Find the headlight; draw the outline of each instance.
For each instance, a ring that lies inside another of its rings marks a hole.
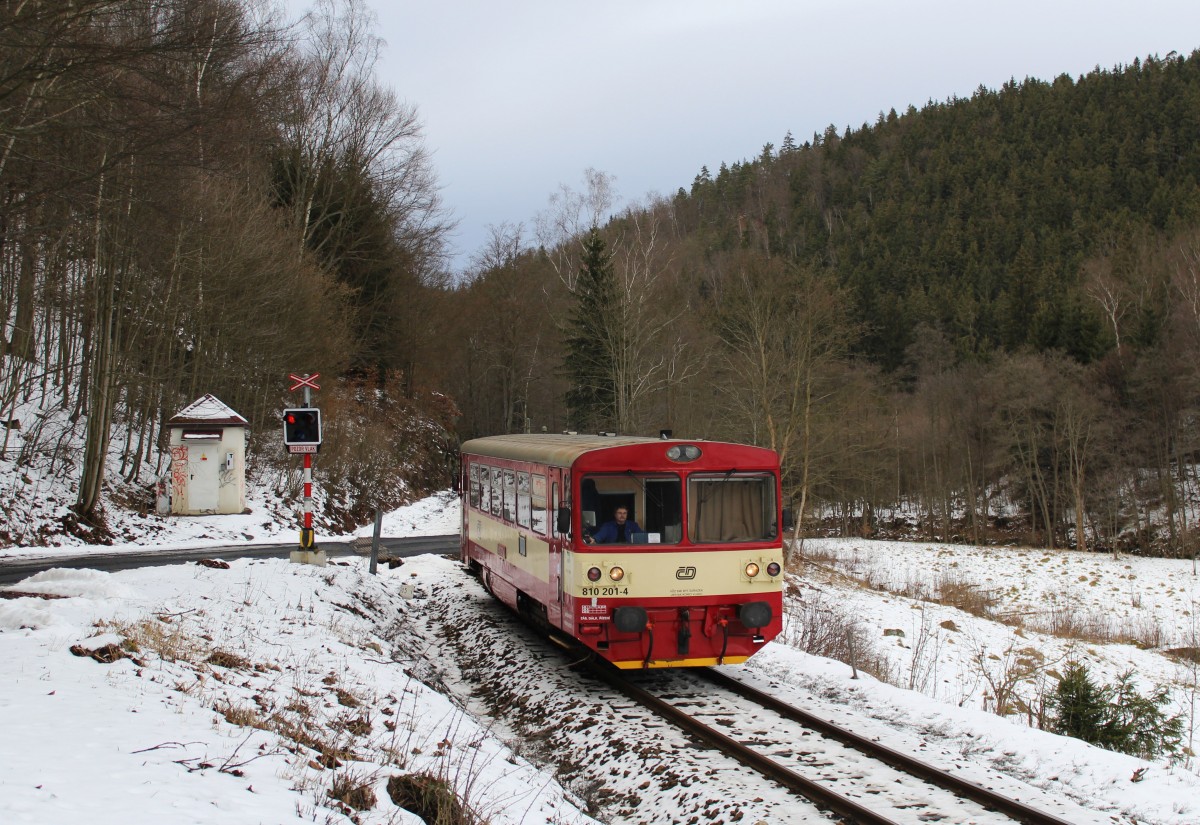
[[[702,453],[699,447],[691,444],[683,445],[675,445],[669,448],[666,452],[666,457],[672,461],[681,462],[689,462],[698,459]]]
[[[602,574],[600,569],[597,567],[591,567],[587,573],[587,577],[590,581],[595,582],[600,580]]]
[[[754,562],[746,563],[745,570],[745,575],[749,578],[754,578],[758,576],[760,572],[760,568],[758,564]]]
[[[772,562],[768,564],[766,569],[769,576],[773,577],[777,577],[781,571],[781,567],[779,563],[775,562]]]
[[[614,581],[619,581],[623,579],[624,573],[623,568],[614,565],[609,571],[609,578]]]

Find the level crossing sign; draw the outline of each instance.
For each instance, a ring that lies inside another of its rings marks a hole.
[[[315,380],[319,377],[320,373],[314,373],[311,375],[300,376],[295,374],[289,374],[289,378],[295,382],[290,388],[290,391],[294,391],[302,387],[309,387],[313,389],[321,389]]]

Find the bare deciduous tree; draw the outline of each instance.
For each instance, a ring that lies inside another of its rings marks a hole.
[[[818,432],[815,428],[817,410],[832,396],[831,367],[847,354],[855,327],[845,318],[838,290],[807,268],[748,253],[728,258],[714,269],[710,283],[713,318],[723,343],[720,388],[742,438],[778,451],[785,472],[798,498],[801,520],[807,506]]]
[[[564,184],[550,196],[548,208],[535,217],[535,236],[542,249],[546,250],[552,267],[569,292],[575,292],[575,280],[579,269],[581,244],[591,230],[602,228],[618,197],[615,187],[615,176],[588,167],[584,173],[584,192],[577,192]]]

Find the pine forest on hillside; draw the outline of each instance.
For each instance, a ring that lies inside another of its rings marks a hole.
[[[581,387],[600,401],[597,428],[733,439],[768,445],[781,453],[792,496],[811,528],[858,534],[908,535],[1192,555],[1195,544],[1197,365],[1200,317],[1200,63],[1200,54],[1134,60],[1130,66],[1047,82],[1032,80],[899,114],[881,114],[875,124],[765,146],[756,158],[698,174],[689,189],[627,209],[599,228],[618,292],[597,333],[571,313],[591,302],[596,239],[587,232],[611,206],[611,179],[590,169],[582,192],[560,192],[534,226],[500,226],[477,259],[473,278],[448,298],[467,308],[446,338],[465,344],[453,357],[451,393],[461,407],[463,434],[576,425]],[[577,350],[579,333],[604,342],[605,380],[589,387],[595,354]],[[546,329],[546,301],[562,326]],[[917,525],[895,514],[919,512]]]
[[[284,492],[297,483],[274,438],[289,371],[321,372],[327,433],[318,471],[339,493],[321,515],[335,529],[363,522],[374,505],[453,484],[456,441],[486,433],[578,429],[747,441],[778,450],[804,531],[1021,541],[1054,547],[1193,555],[1200,429],[1200,53],[1145,58],[1077,78],[1033,79],[880,117],[873,123],[764,146],[754,158],[700,171],[688,188],[617,210],[612,176],[588,169],[580,191],[564,186],[530,222],[497,225],[465,274],[446,271],[446,215],[416,111],[374,75],[380,47],[363,0],[328,0],[291,28],[250,0],[36,0],[0,6],[0,416],[5,461],[72,479],[79,497],[62,529],[105,540],[104,506],[146,506],[148,484],[163,470],[164,421],[199,395],[212,392],[251,421],[254,471]],[[20,489],[0,501],[0,542],[36,543],[52,537],[23,534],[12,507]]]

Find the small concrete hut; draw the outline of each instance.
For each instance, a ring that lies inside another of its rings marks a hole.
[[[169,419],[171,461],[170,468],[171,513],[179,515],[235,514],[245,512],[245,457],[248,421],[211,394],[206,394]]]

